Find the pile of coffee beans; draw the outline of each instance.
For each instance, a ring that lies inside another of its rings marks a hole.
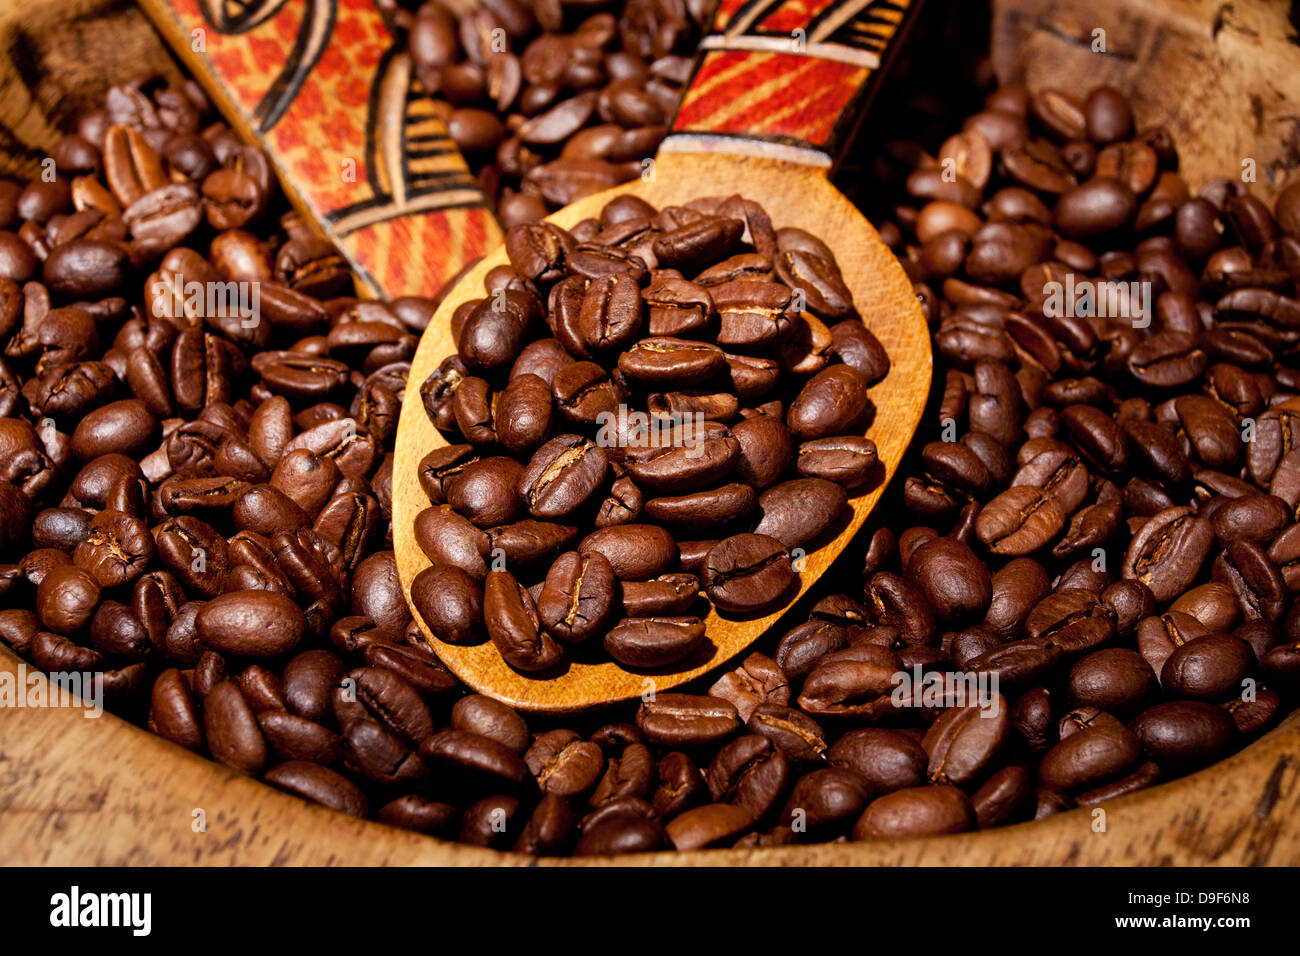
[[[434,449],[419,464],[419,479],[432,505],[416,518],[416,540],[431,562],[412,582],[412,602],[435,638],[457,644],[490,638],[508,665],[543,678],[566,659],[565,647],[596,644],[626,669],[682,669],[709,657],[698,599],[701,589],[718,612],[737,617],[769,611],[798,587],[798,559],[841,528],[850,491],[880,479],[875,444],[862,435],[875,413],[867,389],[888,374],[888,355],[857,313],[833,253],[821,240],[798,228],[776,229],[760,206],[737,195],[656,210],[638,197],[624,195],[569,231],[549,222],[516,225],[505,237],[510,265],[494,268],[485,279],[485,297],[463,302],[450,321],[458,347],[421,386],[427,414],[454,442]]]
[[[536,220],[558,207],[642,175],[645,160],[655,154],[689,76],[694,52],[717,0],[487,0],[457,14],[449,4],[428,0],[413,10],[395,8],[393,20],[406,30],[408,50],[418,77],[505,227]]]
[[[425,644],[402,595],[391,550],[391,446],[412,347],[434,308],[430,301],[356,302],[342,261],[285,214],[263,156],[216,123],[197,90],[123,86],[52,151],[57,177],[0,186],[0,553],[0,640],[45,670],[101,673],[112,709],[177,744],[319,804],[447,839],[532,854],[592,854],[925,835],[997,826],[1098,803],[1210,765],[1265,732],[1300,702],[1300,186],[1283,190],[1270,210],[1239,181],[1214,181],[1192,195],[1166,133],[1136,129],[1123,96],[1001,88],[949,141],[884,148],[873,217],[911,275],[933,329],[937,370],[932,408],[870,527],[817,589],[790,632],[769,635],[728,671],[643,702],[555,720],[522,714],[463,688]],[[629,376],[618,360],[640,336],[604,349],[621,270],[680,268],[650,245],[616,254],[589,244],[639,218],[615,206],[602,221],[563,235],[542,227],[512,233],[512,267],[493,276],[485,300],[457,317],[462,354],[423,395],[439,424],[514,465],[510,496],[456,492],[480,523],[435,506],[447,565],[468,573],[497,522],[483,508],[519,509],[520,455],[546,447],[537,416],[568,426]],[[630,368],[688,370],[723,330],[692,334],[695,312],[718,295],[693,268],[669,285],[708,297],[647,299],[653,285],[634,282],[650,335],[690,342],[685,351],[637,355]],[[807,289],[809,341],[775,361],[789,383],[855,364]],[[809,248],[764,235],[741,200],[673,212],[700,222],[739,219],[782,285],[780,255]],[[579,581],[594,562],[581,550],[556,566],[547,605],[577,599],[579,614],[551,615],[562,640],[588,624]],[[790,428],[790,408],[733,390],[734,475],[747,447],[736,431]],[[648,503],[625,458],[593,506],[603,532]],[[187,291],[244,282],[261,295],[259,321]],[[858,460],[834,448],[812,476],[843,484]],[[595,372],[557,400],[559,374],[587,362]],[[543,313],[556,319],[551,345],[525,344],[528,322],[545,336]],[[661,609],[668,590],[631,588],[639,607]],[[525,609],[533,593],[497,586],[499,599]],[[708,555],[676,544],[683,569]],[[648,394],[715,390],[628,387]],[[766,366],[740,363],[742,383]],[[570,341],[603,361],[567,354]]]

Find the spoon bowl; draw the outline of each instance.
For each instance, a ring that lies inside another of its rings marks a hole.
[[[891,478],[919,422],[928,395],[931,376],[929,332],[909,279],[872,226],[817,168],[753,155],[660,151],[653,180],[637,180],[576,202],[547,218],[566,230],[599,212],[614,196],[632,194],[659,208],[704,197],[738,193],[764,206],[775,228],[798,226],[823,239],[835,254],[860,315],[890,354],[891,371],[869,391],[877,413],[865,434],[875,442],[885,479],[849,500],[851,513],[834,538],[804,556],[798,589],[783,606],[761,617],[733,619],[711,610],[706,619],[706,648],[678,671],[648,673],[628,670],[611,660],[592,664],[572,659],[556,674],[529,676],[509,667],[490,641],[471,646],[446,644],[433,637],[411,607],[431,647],[458,678],[475,690],[526,711],[569,713],[663,691],[709,672],[744,651],[816,582],[862,526]],[[445,357],[457,353],[450,331],[450,316],[464,301],[481,296],[486,272],[509,261],[501,246],[465,275],[446,296],[424,334],[411,367],[396,440],[392,493],[395,558],[409,604],[411,581],[431,563],[415,541],[414,517],[430,505],[417,478],[418,463],[431,449],[448,444],[426,414],[418,389]]]

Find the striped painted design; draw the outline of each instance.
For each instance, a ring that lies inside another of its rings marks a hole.
[[[691,81],[670,129],[680,139],[667,141],[665,149],[684,148],[687,141],[716,143],[721,136],[834,155],[853,126],[853,119],[873,93],[878,71],[889,47],[921,0],[722,0],[712,33],[704,38]],[[745,152],[751,148],[737,142],[735,148]]]
[[[757,51],[710,51],[704,54],[694,79],[683,100],[673,125],[673,132],[726,134],[779,141],[795,145],[818,146],[827,143],[841,114],[871,71],[847,63]]]
[[[298,203],[337,242],[366,285],[379,295],[434,294],[470,260],[485,253],[501,235],[473,178],[429,100],[414,81],[408,56],[397,49],[384,21],[371,0],[141,0],[165,36],[201,78],[237,128],[252,133],[268,151]],[[192,50],[195,35],[203,37],[204,51]]]

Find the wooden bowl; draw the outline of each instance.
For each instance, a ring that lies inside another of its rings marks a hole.
[[[526,865],[530,857],[450,844],[321,809],[206,760],[108,714],[95,721],[72,709],[7,709],[0,713],[0,864],[191,865],[352,864]],[[1197,774],[1105,804],[1096,810],[1078,809],[1043,821],[959,836],[867,843],[656,854],[588,860],[540,861],[544,866],[613,863],[624,865],[1169,865],[1248,864],[1296,865],[1300,856],[1300,713],[1239,753]],[[18,76],[13,57],[0,62],[0,169],[12,172],[36,169],[42,145],[51,143],[63,118],[101,94],[107,85],[132,77],[143,63],[176,77],[176,69],[142,17],[125,0],[0,0],[0,45],[21,44],[35,60]],[[0,680],[13,680],[31,669],[0,648]],[[1183,148],[1198,148],[1194,130]],[[1218,124],[1208,138],[1228,135]]]

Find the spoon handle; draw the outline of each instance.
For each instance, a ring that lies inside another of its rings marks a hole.
[[[139,0],[156,27],[237,131],[266,150],[289,197],[307,220],[330,238],[348,259],[366,292],[377,296],[434,295],[467,264],[500,243],[502,234],[477,184],[431,104],[415,84],[410,57],[393,36],[374,0]]]
[[[830,168],[847,144],[923,0],[721,0],[711,32],[703,39],[689,83],[661,151],[710,151],[758,155]]]

